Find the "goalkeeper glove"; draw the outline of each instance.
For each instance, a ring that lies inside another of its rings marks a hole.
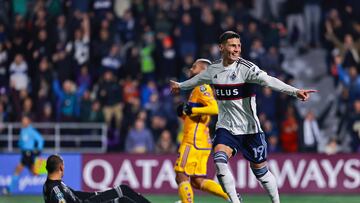
[[[180,117],[184,115],[184,113],[189,116],[190,115],[192,114],[192,106],[191,106],[187,103],[182,103],[178,105],[177,110],[177,115]]]
[[[183,107],[184,103],[182,103],[178,105],[176,111],[177,109],[177,114],[180,118],[181,117],[184,115],[183,111]]]
[[[184,103],[186,104],[183,104],[183,112],[185,112],[185,114],[189,116],[190,115],[192,114],[192,105],[191,107],[188,103]]]

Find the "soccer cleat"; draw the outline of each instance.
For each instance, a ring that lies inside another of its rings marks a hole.
[[[240,202],[241,203],[243,203],[243,199],[241,195],[239,194],[241,193],[237,193],[238,198]]]
[[[177,200],[179,201],[173,202],[176,203],[182,203],[181,200]]]

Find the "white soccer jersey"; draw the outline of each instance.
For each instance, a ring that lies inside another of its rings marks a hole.
[[[256,102],[254,88],[255,83],[263,86],[267,86],[273,89],[290,95],[295,96],[298,89],[286,84],[279,80],[273,77],[268,75],[257,66],[251,62],[241,58],[240,58],[232,64],[226,67],[224,67],[222,59],[210,65],[208,68],[192,78],[179,84],[181,89],[191,89],[202,84],[212,84],[219,108],[218,121],[215,128],[224,128],[231,132],[233,135],[250,134],[262,132],[259,120],[256,113]]]

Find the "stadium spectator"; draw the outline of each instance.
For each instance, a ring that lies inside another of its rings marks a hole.
[[[4,43],[2,42],[0,42],[0,88],[3,88],[8,87],[8,67],[7,69],[9,57],[8,51],[6,48]],[[0,26],[1,28],[1,24]]]
[[[360,38],[356,41],[354,41],[353,37],[350,33],[346,33],[342,41],[341,42],[334,32],[334,29],[330,22],[327,21],[325,25],[326,25],[326,38],[331,41],[338,50],[341,57],[342,57],[343,61],[344,62],[342,62],[345,67],[354,66],[360,64]]]
[[[284,119],[281,124],[280,135],[280,141],[283,153],[284,152],[298,152],[299,150],[299,145],[298,126],[298,122],[295,116],[295,111],[293,106],[288,106],[287,108],[285,121]]]
[[[347,111],[349,111],[353,108],[352,104],[355,100],[355,99],[360,97],[360,76],[356,67],[355,66],[351,66],[347,69],[349,70],[344,70],[343,66],[340,62],[341,58],[340,60],[337,56],[336,58],[337,70],[340,82],[344,85],[348,92],[348,96],[347,101],[348,102],[347,107]]]
[[[69,30],[67,26],[67,21],[66,16],[62,14],[63,15],[59,15],[56,19],[56,25],[52,27],[51,36],[54,36],[54,42],[57,43],[61,44],[65,44],[69,41],[70,35]]]
[[[0,123],[3,123],[7,121],[7,113],[5,107],[4,109],[4,105],[1,101],[0,104]],[[0,132],[2,131],[2,127],[0,125]]]
[[[313,112],[311,110],[306,113],[305,118],[303,122],[302,134],[300,144],[300,151],[305,152],[318,152],[319,146],[318,148],[319,144],[323,141],[322,133],[320,130],[318,123]]]
[[[119,129],[120,129],[123,116],[123,105],[122,90],[116,78],[111,71],[106,71],[103,75],[103,80],[100,82],[98,92],[97,94],[98,98],[102,105],[106,123],[110,126],[112,119],[115,118],[115,124],[118,130]]]
[[[28,66],[22,54],[17,54],[14,59],[14,60],[10,65],[10,69],[9,67],[10,73],[10,87],[12,87],[16,90],[23,90],[27,89],[30,82],[30,80],[27,73],[28,69]]]
[[[154,138],[155,142],[157,142],[158,141],[161,134],[166,128],[167,124],[167,120],[163,117],[159,115],[153,115],[151,118],[150,124],[150,128]]]
[[[80,74],[79,72],[77,79],[77,84],[78,86],[82,86],[91,87],[92,84],[92,80],[87,66],[82,66],[80,70]]]
[[[55,118],[53,112],[53,106],[52,108],[51,103],[45,103],[42,108],[41,110],[43,110],[37,114],[38,116],[37,120],[35,121],[40,122],[54,122],[55,120]],[[48,134],[43,131],[41,132],[44,134]],[[49,132],[48,130],[47,132]]]
[[[262,88],[262,94],[259,95],[259,100],[258,104],[260,105],[257,105],[259,114],[263,113],[265,114],[267,119],[272,120],[274,120],[276,117],[276,96],[272,89],[267,87],[263,87],[265,88]]]
[[[127,136],[126,140],[125,151],[129,153],[140,153],[140,154],[152,152],[154,151],[154,141],[151,133],[149,129],[146,128],[145,123],[142,119],[137,119],[134,124],[133,128],[132,128]]]
[[[272,153],[273,152],[278,153],[276,152],[281,152],[281,150],[279,144],[279,134],[276,128],[273,123],[269,120],[265,120],[265,121],[262,126],[265,134],[266,134],[268,146],[267,147],[268,152]]]
[[[85,90],[81,98],[80,105],[80,109],[79,120],[82,121],[86,122],[89,118],[90,113],[91,109],[92,100],[91,99],[91,94],[89,90]]]
[[[293,43],[296,42],[296,45],[304,45],[305,41],[305,23],[303,14],[304,4],[304,0],[296,1],[296,2],[289,0],[287,0],[284,7],[286,15],[286,24],[288,32],[288,39],[291,44],[295,44]],[[294,31],[297,30],[297,32]]]
[[[26,115],[33,120],[35,119],[35,117],[33,109],[34,109],[33,106],[33,102],[31,98],[30,97],[26,97],[23,101],[22,106],[22,111],[21,109],[22,115]]]
[[[116,75],[122,77],[120,70],[123,62],[122,61],[119,54],[120,49],[118,45],[114,44],[110,49],[109,54],[102,58],[101,62],[102,68],[105,70],[101,72],[110,71],[112,71],[114,75]]]
[[[53,89],[54,92],[57,97],[57,103],[56,101],[57,109],[57,118],[61,120],[63,122],[74,122],[79,114],[79,101],[83,94],[87,88],[85,85],[81,86],[77,89],[75,83],[69,80],[64,81],[63,83],[63,87],[61,89],[59,80],[55,78],[52,85]]]
[[[85,14],[81,14],[81,28],[76,29],[74,33],[74,37],[73,41],[68,42],[66,46],[66,51],[69,52],[72,57],[74,61],[75,66],[74,68],[79,70],[81,66],[87,64],[90,56],[90,20],[88,15],[84,13]]]
[[[38,32],[37,37],[34,41],[32,41],[30,42],[28,48],[30,48],[30,52],[32,53],[32,58],[34,61],[38,61],[41,58],[45,57],[49,57],[52,52],[51,47],[52,49],[52,44],[51,46],[50,41],[48,38],[48,32],[44,29],[42,29]]]
[[[51,99],[51,89],[52,79],[53,73],[52,66],[49,61],[46,57],[42,57],[44,58],[41,58],[36,71],[35,71],[32,84],[32,94],[35,99],[36,103],[41,102],[41,100],[45,100],[47,101]]]
[[[155,51],[154,34],[152,30],[151,31],[149,26],[145,27],[146,31],[143,36],[144,40],[144,42],[141,49],[140,50],[141,70],[142,73],[145,80],[150,80],[155,78],[154,72],[155,70],[155,62],[153,56],[152,57],[154,49]]]
[[[140,52],[139,47],[137,47],[136,45],[129,48],[126,53],[126,58],[123,70],[123,74],[132,78],[133,79],[137,79],[140,77],[141,71],[140,56]]]
[[[317,47],[321,46],[320,45],[320,25],[322,12],[321,11],[321,6],[322,0],[305,0],[304,9],[305,28],[306,42],[308,45],[312,44]]]
[[[360,120],[360,100],[358,99],[353,103],[354,107],[354,111],[352,111],[349,117],[349,127],[347,128],[351,134],[350,138],[350,143],[351,151],[354,152],[360,152],[360,128],[359,124]]]
[[[176,40],[179,46],[180,51],[180,55],[183,59],[186,55],[190,55],[194,58],[198,48],[196,42],[196,34],[195,25],[194,21],[189,13],[184,13],[181,18],[181,21],[177,28],[175,29],[174,34],[176,36]]]
[[[125,44],[129,42],[134,41],[137,34],[135,28],[137,26],[136,21],[131,10],[129,9],[125,11],[122,17],[122,18],[119,19],[117,25],[117,32],[119,33],[119,37],[122,43]]]
[[[166,36],[161,40],[161,44],[158,49],[158,64],[156,73],[159,83],[165,82],[168,78],[171,78],[176,77],[178,70],[177,58],[177,54],[172,37]]]
[[[127,103],[131,102],[134,99],[138,98],[140,94],[139,92],[138,85],[139,85],[137,80],[133,80],[129,77],[127,77],[123,83],[122,88],[123,86],[123,94],[124,102]]]
[[[158,94],[157,86],[154,80],[149,80],[141,89],[140,95],[142,107],[144,107],[144,108],[150,103],[151,97],[152,95],[157,94]]]
[[[155,149],[155,153],[162,154],[172,154],[176,152],[176,145],[173,143],[172,138],[170,131],[166,130],[164,130],[161,134],[159,139],[156,144]]]

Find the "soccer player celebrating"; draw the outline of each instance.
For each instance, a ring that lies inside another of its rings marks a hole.
[[[23,170],[25,166],[31,171],[33,175],[37,175],[35,171],[34,163],[37,156],[39,156],[43,148],[44,141],[41,135],[31,124],[31,120],[29,116],[25,115],[22,118],[22,127],[20,132],[20,136],[18,144],[21,151],[21,162],[17,166],[14,174],[11,179],[10,184],[6,192],[11,193],[14,191],[18,184],[19,175]]]
[[[64,174],[64,162],[62,158],[58,155],[50,155],[47,160],[46,167],[48,174],[47,179],[43,187],[43,196],[46,203],[111,203],[149,203],[149,201],[139,194],[134,191],[126,185],[121,185],[112,189],[101,192],[88,192],[76,191],[71,188],[67,186],[62,182],[62,178]]]
[[[259,120],[256,114],[256,106],[254,89],[253,88],[254,84],[262,85],[298,98],[303,101],[308,100],[311,92],[317,92],[314,90],[304,90],[293,87],[284,83],[276,78],[268,75],[257,66],[251,62],[240,57],[241,49],[240,36],[236,33],[232,31],[226,31],[219,37],[219,46],[222,56],[220,60],[212,64],[204,71],[190,79],[181,83],[170,81],[171,90],[174,94],[182,90],[187,90],[203,84],[212,84],[215,90],[215,96],[218,101],[219,109],[218,121],[216,127],[215,137],[213,142],[214,160],[217,176],[222,187],[229,196],[232,202],[237,203],[241,201],[237,195],[234,178],[228,166],[228,160],[238,152],[241,152],[245,158],[250,162],[250,166],[257,179],[268,193],[273,203],[279,203],[280,201],[275,177],[268,169],[266,160],[267,156],[267,146],[264,133],[260,126]]]
[[[192,187],[205,191],[229,200],[228,196],[222,189],[220,185],[211,179],[205,179],[207,167],[207,163],[211,150],[211,140],[209,136],[209,132],[208,125],[212,115],[218,115],[218,107],[211,88],[209,85],[202,85],[194,88],[192,91],[188,102],[179,105],[177,109],[178,116],[184,119],[184,134],[183,139],[178,151],[179,156],[175,164],[176,180],[179,186],[178,189],[179,195],[182,203],[190,203],[194,202],[194,197]],[[190,70],[191,78],[207,68],[211,63],[208,59],[199,59],[195,61]]]

